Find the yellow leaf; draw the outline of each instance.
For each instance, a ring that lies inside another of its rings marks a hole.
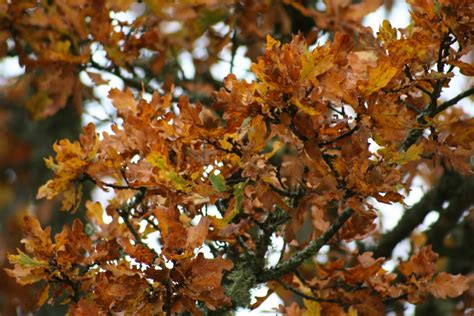
[[[322,46],[317,48],[311,52],[305,52],[301,57],[301,62],[300,81],[308,79],[315,83],[316,77],[326,72],[333,67],[334,63],[334,53],[331,52],[330,46]]]
[[[80,202],[82,198],[82,185],[80,184],[76,187],[72,185],[71,184],[70,188],[63,192],[63,197],[61,210],[68,211],[74,213],[78,208],[80,204]]]
[[[302,315],[305,316],[320,316],[321,314],[321,307],[319,302],[308,300],[304,300],[304,304],[306,308]]]
[[[348,312],[348,314],[346,315],[351,316],[358,316],[358,313],[356,309],[352,306],[350,306]]]
[[[236,215],[238,215],[241,211],[242,207],[241,205],[244,194],[244,189],[248,181],[249,180],[237,184],[232,188],[234,188],[233,193],[233,197],[229,203],[228,210],[223,218],[219,218],[213,217],[211,219],[213,223],[217,228],[222,229],[234,219]]]
[[[262,116],[258,115],[259,116],[254,117],[251,122],[251,127],[249,128],[248,135],[249,143],[251,144],[255,151],[259,151],[260,150],[264,147],[265,139],[265,135],[267,131],[264,120],[263,120]]]
[[[309,74],[313,68],[314,66],[314,62],[313,57],[311,53],[307,51],[305,51],[305,52],[301,57],[301,65],[300,76],[300,80],[304,80]]]
[[[281,149],[284,144],[280,141],[274,141],[272,144],[272,149],[271,151],[264,154],[264,158],[267,160],[271,158],[273,156]]]
[[[44,305],[44,304],[49,297],[49,291],[50,287],[49,284],[46,284],[41,291],[40,296],[39,294],[38,300],[36,304],[36,305],[38,308]]]
[[[396,67],[391,65],[387,59],[383,61],[379,60],[379,62],[375,68],[369,69],[368,78],[366,85],[362,87],[362,91],[367,95],[369,95],[387,86],[394,76],[398,73],[399,69]]]
[[[230,165],[235,166],[239,166],[241,163],[241,157],[235,154],[228,154],[226,157],[226,158],[230,164]]]
[[[96,223],[98,225],[104,224],[102,216],[103,216],[103,210],[102,205],[98,202],[92,203],[94,202],[88,201],[87,201],[85,207],[86,205],[86,215],[89,220]]]
[[[45,164],[46,167],[56,173],[57,172],[59,171],[59,164],[55,163],[54,159],[51,156],[47,158],[44,158]]]
[[[377,36],[380,40],[384,41],[386,44],[392,41],[397,39],[397,30],[391,26],[390,22],[388,20],[384,20],[382,24],[379,29]]]
[[[281,42],[275,39],[270,35],[268,34],[266,38],[266,50],[270,50],[271,49],[275,46],[278,48],[281,44]]]
[[[403,152],[396,152],[389,160],[389,162],[401,165],[411,161],[415,161],[420,159],[420,156],[423,150],[423,145],[421,144],[413,144],[407,151]]]
[[[309,106],[305,105],[298,100],[297,98],[293,97],[291,98],[291,102],[297,106],[300,109],[307,114],[308,114],[312,116],[322,114]]]
[[[233,147],[232,143],[228,141],[229,139],[234,140],[238,137],[237,133],[231,133],[233,134],[226,133],[228,134],[224,134],[223,138],[218,141],[221,148],[222,148],[225,150],[232,150],[233,148]]]
[[[58,194],[52,189],[51,188],[52,183],[53,185],[53,180],[49,180],[39,188],[36,197],[36,199],[40,199],[44,198],[51,199]]]

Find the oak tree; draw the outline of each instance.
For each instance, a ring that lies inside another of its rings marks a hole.
[[[275,307],[284,315],[380,315],[392,310],[401,314],[406,303],[420,305],[419,314],[441,305],[441,311],[459,315],[474,307],[473,241],[474,212],[474,120],[460,101],[474,95],[472,62],[474,7],[471,0],[409,0],[411,24],[405,28],[396,28],[385,20],[376,31],[362,25],[363,17],[383,5],[383,1],[215,1],[110,0],[0,1],[0,57],[17,56],[25,72],[2,87],[2,103],[19,104],[1,109],[2,120],[9,122],[11,112],[26,108],[31,121],[25,125],[62,116],[68,108],[93,118],[79,134],[59,139],[53,145],[54,154],[43,159],[51,177],[38,187],[37,202],[29,202],[30,212],[13,213],[22,222],[22,245],[9,252],[7,273],[17,284],[34,286],[35,307],[17,299],[9,303],[22,311],[62,303],[70,315],[223,315],[240,307],[255,309],[275,292],[284,303]],[[67,214],[68,222],[56,232],[39,221],[31,205]],[[380,230],[380,210],[393,203],[404,208],[403,216],[390,232]],[[107,101],[98,96],[99,87],[119,78],[124,88],[110,88],[108,98],[115,109],[104,119],[90,112]],[[5,130],[5,158],[12,152],[28,160],[30,145],[22,147]],[[252,62],[248,80],[235,76],[241,49]],[[419,201],[410,207],[405,200],[420,181],[428,188]],[[407,238],[412,242],[405,260],[392,257],[394,248]],[[464,79],[464,90],[448,99],[444,93],[456,78]],[[230,72],[222,82],[211,70],[225,60]],[[415,230],[433,210],[440,217],[425,231]],[[90,190],[109,192],[106,203],[93,200]],[[269,293],[262,297],[254,297],[252,289],[265,285]],[[14,156],[1,160],[2,168],[12,164]],[[59,121],[52,127],[70,124],[71,119]]]

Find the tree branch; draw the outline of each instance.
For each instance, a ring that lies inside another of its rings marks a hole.
[[[358,130],[359,126],[357,125],[356,125],[348,131],[331,140],[319,142],[318,145],[318,147],[322,147],[336,142],[346,137],[351,136],[354,132]]]
[[[443,202],[448,201],[452,196],[454,189],[457,192],[464,192],[474,185],[474,177],[466,181],[460,174],[446,172],[439,180],[437,186],[423,196],[421,200],[406,211],[394,229],[384,235],[374,251],[374,257],[389,257],[397,244],[405,238],[420,224],[421,224],[428,213],[434,210],[441,211]],[[474,200],[473,194],[468,194],[470,201]]]
[[[313,241],[304,249],[296,253],[289,259],[273,268],[267,270],[257,276],[258,282],[265,282],[278,279],[282,276],[294,270],[305,261],[305,260],[318,253],[321,248],[328,243],[331,239],[351,216],[354,212],[352,208],[348,208],[343,211],[328,230],[323,233],[320,237]]]
[[[426,108],[418,115],[417,120],[418,123],[423,126],[426,122],[426,116],[431,117],[431,118],[441,111],[437,103],[442,91],[446,78],[437,79],[433,85],[433,90],[431,93],[422,90],[423,92],[427,93],[430,98],[430,102]],[[440,44],[438,52],[437,67],[437,72],[444,74],[444,67],[445,65],[443,59],[449,55],[450,41],[450,33],[446,33],[443,39]],[[418,139],[422,135],[425,128],[418,128],[411,129],[407,137],[400,147],[400,151],[405,151],[409,149]],[[405,68],[405,72],[409,78],[413,79],[409,70],[409,68]],[[421,86],[416,87],[421,90]],[[452,70],[451,68],[447,71],[449,72]]]
[[[455,97],[445,102],[438,106],[435,112],[435,115],[445,110],[451,106],[456,104],[462,99],[469,96],[474,94],[474,86],[469,89],[459,94]]]
[[[117,68],[112,69],[109,67],[105,67],[99,64],[91,59],[90,64],[91,62],[91,67],[101,71],[105,71],[116,76],[122,80],[128,86],[136,89],[140,91],[140,90],[144,89],[147,93],[153,94],[155,90],[153,88],[146,84],[142,81],[135,78],[128,78],[124,76],[121,74],[119,69]]]
[[[455,191],[451,193],[448,207],[442,211],[439,218],[435,224],[433,224],[427,235],[428,235],[427,243],[433,245],[433,250],[438,252],[443,246],[443,241],[445,237],[455,226],[461,216],[470,206],[474,205],[474,195],[472,194],[474,191],[474,177],[471,177],[464,180],[462,185],[456,187]]]
[[[125,224],[133,236],[136,242],[145,245],[141,239],[140,235],[138,233],[133,226],[129,219],[129,216],[130,210],[134,208],[140,204],[145,196],[146,192],[146,188],[141,188],[125,205],[117,209],[117,212],[119,215],[123,220]]]

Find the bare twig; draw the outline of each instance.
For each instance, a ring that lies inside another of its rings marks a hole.
[[[469,89],[459,94],[455,97],[445,102],[438,106],[435,112],[435,115],[439,113],[456,104],[462,99],[466,97],[470,96],[474,94],[474,86]]]
[[[346,137],[351,136],[354,132],[358,130],[358,125],[356,125],[348,131],[340,135],[334,139],[326,141],[319,142],[318,145],[320,147],[324,146],[329,145],[338,141]]]
[[[126,204],[116,210],[119,216],[120,216],[129,230],[133,236],[136,242],[146,246],[142,240],[140,236],[132,224],[129,219],[130,211],[138,206],[143,200],[145,196],[146,192],[146,188],[141,188]]]
[[[147,93],[153,94],[156,91],[152,87],[143,83],[143,81],[132,78],[128,78],[122,75],[117,67],[109,68],[111,67],[105,67],[99,64],[91,59],[90,63],[91,63],[92,67],[96,69],[101,71],[105,71],[114,75],[121,79],[127,86],[140,90],[144,89]]]

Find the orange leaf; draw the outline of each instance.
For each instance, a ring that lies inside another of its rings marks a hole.
[[[450,64],[455,66],[459,68],[461,73],[467,76],[474,76],[474,65],[470,64],[457,60],[449,62]]]
[[[399,268],[400,272],[408,279],[412,274],[418,277],[429,277],[433,275],[435,271],[435,263],[438,258],[438,255],[432,251],[431,246],[427,246],[422,248],[419,252],[411,256],[411,258],[406,262],[400,263]]]
[[[136,106],[137,102],[134,97],[132,91],[128,88],[123,92],[118,89],[114,88],[109,91],[108,97],[111,99],[112,103],[119,113],[125,113],[123,114],[131,113],[135,113],[137,109]]]
[[[195,248],[200,247],[206,238],[208,233],[209,225],[211,224],[212,220],[208,217],[202,217],[200,221],[197,226],[188,229],[187,244],[189,248]]]
[[[444,299],[448,297],[452,298],[460,296],[464,292],[469,289],[468,278],[464,276],[460,275],[452,275],[444,272],[440,272],[436,277],[432,283],[428,286],[428,290],[431,294],[437,298]]]
[[[95,84],[99,86],[100,85],[105,85],[109,83],[109,80],[105,80],[103,79],[101,74],[96,73],[87,71],[87,74],[94,83]]]

